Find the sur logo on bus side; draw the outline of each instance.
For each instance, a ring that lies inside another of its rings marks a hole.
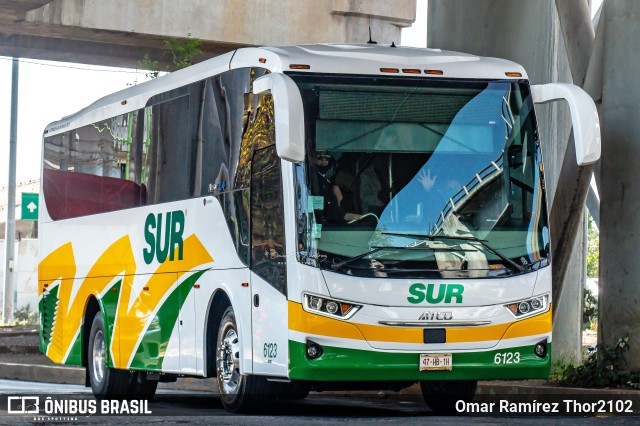
[[[448,303],[462,303],[462,294],[464,290],[464,286],[460,284],[439,284],[438,286],[437,295],[435,291],[437,284],[430,284],[414,283],[409,288],[409,292],[412,296],[408,297],[407,301],[413,304],[418,304],[424,302],[431,304],[436,304],[441,302]]]
[[[151,264],[155,258],[160,263],[164,263],[168,256],[169,261],[174,261],[175,253],[175,247],[178,246],[178,260],[183,260],[183,235],[185,224],[185,216],[183,211],[179,210],[171,212],[167,212],[163,220],[163,212],[156,215],[152,213],[148,215],[145,221],[144,236],[148,247],[143,249],[143,256],[146,264]]]

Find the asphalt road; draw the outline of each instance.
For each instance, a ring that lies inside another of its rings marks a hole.
[[[370,425],[381,424],[424,425],[475,424],[484,425],[539,424],[552,422],[559,425],[592,424],[640,424],[640,416],[627,417],[617,416],[591,417],[562,417],[524,416],[512,417],[486,416],[480,417],[458,416],[449,417],[435,415],[423,403],[358,395],[350,397],[331,395],[313,394],[304,401],[290,401],[274,404],[267,413],[253,416],[238,415],[227,412],[216,395],[211,393],[159,390],[155,400],[148,405],[149,414],[122,416],[101,416],[69,415],[51,416],[32,414],[8,414],[5,400],[0,416],[0,425],[29,424],[81,424],[148,425],[203,424],[228,425],[325,425]],[[93,400],[88,389],[82,386],[53,384],[6,380],[0,380],[0,394],[6,399],[8,395],[47,395],[76,397],[86,397],[86,401]]]

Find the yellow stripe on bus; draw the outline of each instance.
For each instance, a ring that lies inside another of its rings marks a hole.
[[[46,257],[39,265],[39,276],[49,278],[39,281],[40,292],[46,284],[50,284],[59,279],[61,280],[58,292],[58,305],[50,344],[47,350],[47,356],[57,363],[62,363],[67,352],[82,322],[87,300],[91,295],[98,297],[115,276],[120,274],[131,275],[135,273],[136,264],[131,249],[131,244],[128,236],[124,236],[112,244],[93,265],[87,276],[79,286],[75,296],[71,297],[76,271],[75,259],[71,243],[65,244]]]
[[[167,261],[161,264],[135,299],[130,309],[131,285],[122,285],[122,292],[118,306],[114,331],[114,336],[119,336],[113,341],[119,341],[119,348],[113,347],[114,363],[115,368],[127,368],[147,323],[154,318],[150,317],[166,293],[181,276],[200,265],[212,262],[213,258],[194,234],[184,240],[184,257],[181,261],[177,255],[174,261]]]
[[[50,343],[45,354],[56,363],[62,363],[82,323],[88,298],[93,295],[97,299],[117,275],[124,275],[117,311],[111,348],[115,367],[126,368],[141,334],[164,295],[181,276],[200,265],[212,262],[213,259],[196,236],[192,235],[184,240],[184,260],[165,261],[150,278],[145,287],[132,303],[129,310],[133,278],[137,268],[129,236],[125,236],[116,241],[99,257],[78,287],[77,292],[72,296],[77,269],[72,244],[66,243],[48,255],[39,265],[39,295],[45,291],[45,285],[49,286],[59,280],[58,302]]]
[[[424,343],[423,328],[392,327],[348,322],[317,315],[304,311],[301,304],[289,301],[289,329],[304,333],[333,337],[382,342],[409,343]],[[514,338],[551,332],[551,311],[547,313],[523,320],[493,325],[478,327],[455,328],[447,327],[447,343],[458,343],[499,340],[503,338]]]

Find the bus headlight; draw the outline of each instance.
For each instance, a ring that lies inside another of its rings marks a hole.
[[[527,316],[531,316],[546,311],[548,308],[548,294],[539,296],[533,298],[512,303],[504,305],[515,317],[519,318]]]
[[[348,302],[331,299],[324,296],[321,296],[309,294],[303,294],[303,306],[304,310],[309,312],[343,320],[351,318],[362,306]]]

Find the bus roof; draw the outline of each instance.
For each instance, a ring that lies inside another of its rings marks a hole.
[[[152,96],[216,75],[227,70],[246,67],[264,67],[275,73],[293,71],[319,73],[371,75],[388,75],[418,78],[477,79],[527,79],[527,74],[522,66],[504,59],[483,57],[463,53],[431,49],[403,47],[375,44],[310,44],[306,45],[275,47],[243,48],[224,54],[189,67],[106,96],[77,112],[48,125],[44,134],[48,136],[142,108]]]

